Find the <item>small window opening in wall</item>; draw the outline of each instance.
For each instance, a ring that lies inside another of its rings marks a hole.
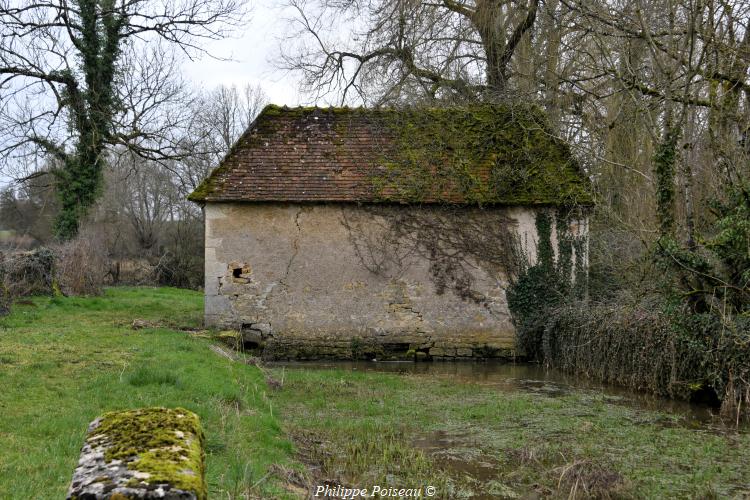
[[[254,341],[248,340],[246,340],[242,342],[243,350],[250,351],[258,349],[261,347],[259,343]]]
[[[241,276],[242,272],[242,268],[234,268],[233,271],[233,276],[234,278],[238,278]]]

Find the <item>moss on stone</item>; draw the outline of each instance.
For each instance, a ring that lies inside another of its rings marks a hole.
[[[205,179],[199,185],[195,190],[188,195],[187,200],[199,203],[205,201],[209,195],[213,193],[216,189],[216,180],[222,172],[226,170],[226,164],[223,164],[218,167]]]
[[[135,486],[142,481],[148,484],[169,484],[174,488],[194,492],[199,500],[208,498],[204,476],[203,435],[198,415],[181,408],[171,409],[159,407],[108,413],[103,415],[98,425],[92,433],[92,437],[102,436],[107,445],[105,456],[105,461],[121,460],[127,463],[129,469],[150,474],[148,478],[140,480],[132,480]]]

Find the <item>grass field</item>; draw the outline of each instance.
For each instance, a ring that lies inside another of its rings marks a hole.
[[[14,307],[11,315],[0,321],[0,499],[43,499],[64,498],[89,422],[104,411],[149,406],[185,407],[200,415],[207,437],[207,476],[212,498],[275,497],[282,492],[273,475],[267,476],[271,464],[289,464],[293,447],[280,430],[279,420],[269,401],[264,377],[257,368],[234,363],[209,351],[210,340],[177,330],[199,326],[202,312],[202,294],[178,289],[120,288],[108,290],[101,298],[36,298]],[[135,330],[130,326],[136,318],[151,326]]]
[[[208,335],[193,332],[200,324],[203,300],[199,293],[175,289],[117,288],[97,298],[37,298],[15,306],[11,315],[0,321],[0,499],[63,499],[89,422],[104,411],[147,406],[182,406],[200,414],[207,436],[207,458],[210,498],[292,498],[305,496],[303,486],[341,483],[352,486],[436,487],[436,498],[592,497],[657,498],[746,498],[750,493],[750,434],[729,429],[690,428],[673,415],[639,409],[589,389],[554,395],[504,390],[466,380],[422,374],[405,375],[318,368],[259,368],[231,361],[212,352]]]

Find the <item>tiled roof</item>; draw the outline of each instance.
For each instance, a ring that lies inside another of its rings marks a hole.
[[[525,115],[504,107],[413,109],[408,110],[348,108],[291,108],[268,105],[240,138],[218,167],[189,197],[196,202],[246,201],[345,202],[493,203],[514,204],[589,204],[588,182],[571,156],[567,147],[548,133],[543,125],[518,118],[524,116],[540,117],[538,111]]]

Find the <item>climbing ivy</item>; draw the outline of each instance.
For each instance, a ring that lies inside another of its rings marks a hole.
[[[662,141],[657,147],[653,159],[654,169],[656,180],[656,191],[657,213],[660,225],[661,235],[669,235],[674,229],[674,212],[675,190],[674,186],[675,166],[677,159],[676,145],[680,133],[675,129],[670,129],[666,132]]]
[[[58,75],[66,84],[60,94],[70,113],[69,126],[76,139],[75,149],[71,152],[53,149],[61,164],[54,172],[56,176],[56,191],[62,204],[55,226],[56,235],[62,239],[69,239],[76,235],[80,221],[99,196],[102,184],[102,174],[105,164],[104,151],[112,130],[112,118],[119,105],[116,96],[115,88],[118,69],[117,62],[120,55],[123,30],[128,20],[127,14],[121,9],[114,9],[114,0],[76,0],[79,16],[79,31],[75,36],[75,44],[80,53],[79,66],[82,81],[78,81],[74,73],[69,70]]]
[[[726,200],[713,200],[712,207],[717,216],[716,226],[718,230],[712,237],[699,239],[700,245],[694,248],[684,245],[671,235],[664,235],[657,240],[653,253],[653,261],[665,273],[664,292],[665,296],[687,304],[692,312],[701,313],[718,310],[725,316],[750,313],[750,227],[750,190],[745,186],[740,185],[728,190]]]
[[[713,208],[718,216],[717,225],[719,232],[705,242],[706,247],[716,256],[723,271],[724,291],[726,295],[726,300],[736,312],[746,314],[750,313],[750,185],[740,184],[728,190],[727,200],[723,202],[718,200],[713,202]]]
[[[560,209],[555,212],[539,212],[536,216],[535,224],[537,236],[537,259],[532,265],[527,264],[524,269],[510,285],[506,293],[508,303],[517,331],[518,348],[529,358],[541,360],[543,349],[544,328],[548,320],[550,311],[568,299],[581,298],[586,294],[586,277],[585,264],[586,236],[577,236],[570,233],[571,221],[580,214],[575,210]],[[553,243],[553,226],[556,231],[556,249]]]

